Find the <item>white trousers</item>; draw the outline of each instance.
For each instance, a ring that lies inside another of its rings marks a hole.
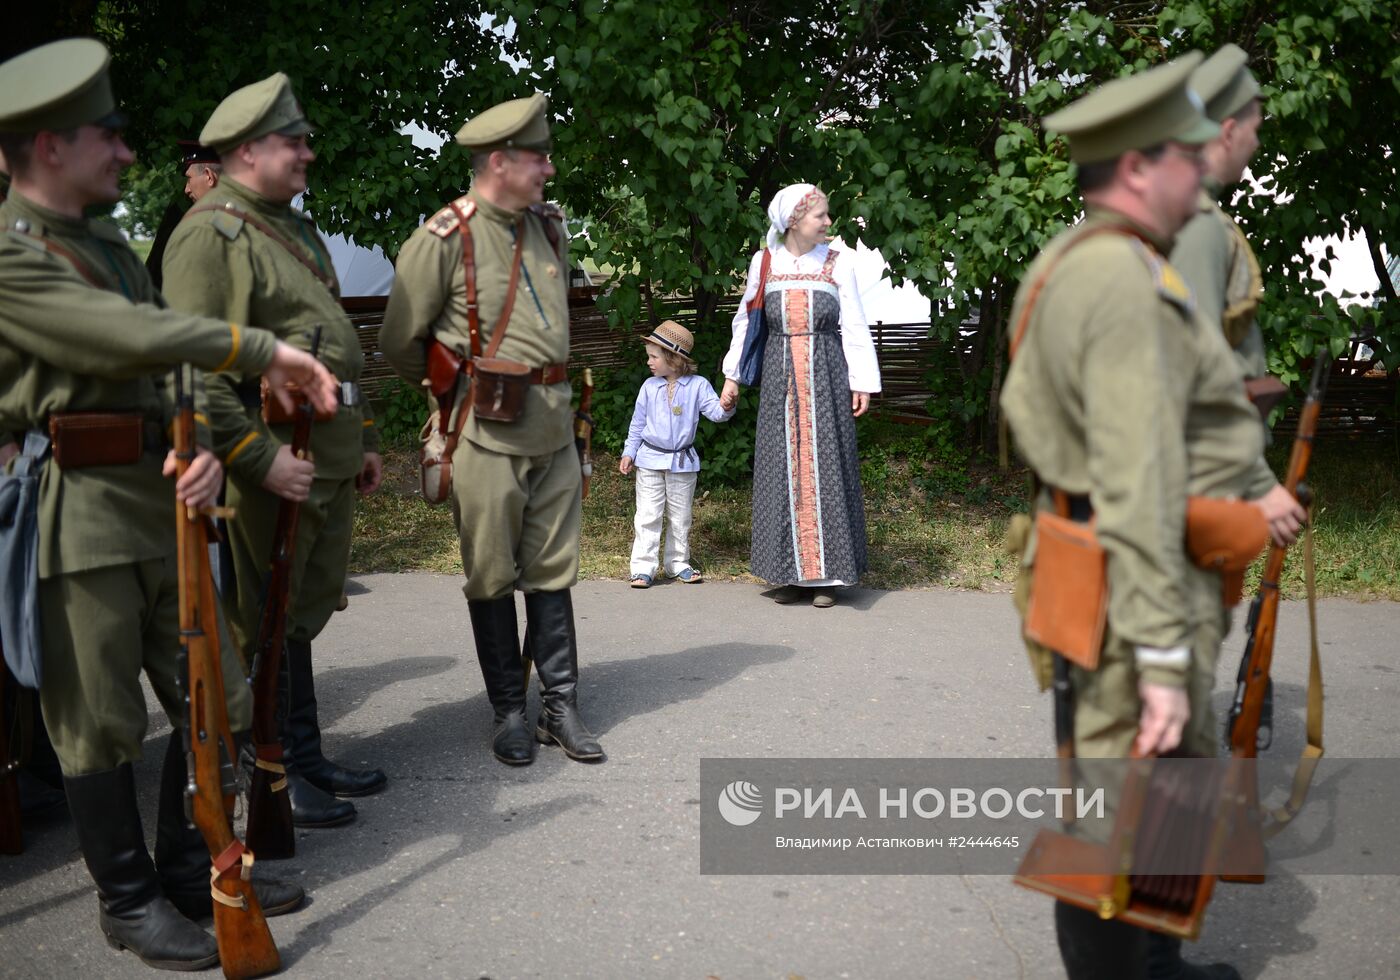
[[[635,534],[630,563],[630,575],[646,574],[655,577],[657,570],[663,515],[668,515],[664,562],[665,573],[674,576],[689,566],[689,535],[692,523],[692,503],[698,472],[681,473],[664,470],[636,468],[636,515],[634,524]]]

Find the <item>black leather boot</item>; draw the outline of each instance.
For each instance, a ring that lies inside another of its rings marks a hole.
[[[1068,980],[1142,980],[1145,976],[1145,931],[1117,920],[1104,920],[1092,912],[1060,902],[1055,902],[1055,922],[1057,939]]]
[[[543,707],[535,732],[537,740],[544,744],[559,744],[570,758],[580,761],[601,761],[606,757],[596,737],[587,728],[577,710],[578,655],[570,590],[528,593],[525,597],[527,624],[527,652],[533,660],[541,682]]]
[[[99,891],[99,925],[109,945],[117,949],[130,949],[149,967],[171,970],[200,970],[217,964],[219,957],[215,938],[179,913],[162,893],[158,876],[145,845],[130,764],[113,769],[64,779],[66,792],[83,856]]]
[[[309,782],[297,767],[293,757],[294,743],[288,734],[288,720],[290,696],[290,660],[285,651],[279,667],[277,715],[281,722],[283,753],[288,800],[292,811],[293,825],[298,827],[327,828],[342,825],[355,819],[357,812],[354,804],[337,798]]]
[[[1193,965],[1182,959],[1181,952],[1182,940],[1150,931],[1147,936],[1146,959],[1148,980],[1241,980],[1241,974],[1232,966],[1224,962],[1201,966]]]
[[[519,649],[518,627],[514,597],[514,593],[492,600],[469,600],[468,605],[478,659],[494,716],[495,726],[492,748],[496,760],[509,765],[527,765],[534,761],[535,747],[526,716],[526,688],[523,664]]]
[[[212,904],[210,880],[211,858],[207,845],[198,829],[186,820],[184,804],[187,774],[185,752],[188,737],[186,729],[173,730],[167,745],[160,786],[155,863],[164,894],[181,914],[192,920],[212,917]],[[268,879],[254,881],[254,890],[264,915],[269,917],[289,913],[301,907],[306,892],[299,886]]]
[[[387,785],[387,775],[380,769],[356,770],[342,767],[325,758],[322,752],[312,665],[311,643],[287,639],[283,653],[290,669],[290,707],[285,728],[291,747],[292,759],[301,777],[326,793],[341,797],[360,797],[379,792]]]

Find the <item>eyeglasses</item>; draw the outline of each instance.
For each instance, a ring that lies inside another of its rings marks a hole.
[[[1187,145],[1175,143],[1167,143],[1164,150],[1173,154],[1197,166],[1204,165],[1204,145]]]

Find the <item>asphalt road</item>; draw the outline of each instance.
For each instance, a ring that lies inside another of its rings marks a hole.
[[[306,910],[271,921],[288,977],[691,978],[1060,977],[1048,899],[1014,887],[1005,876],[703,876],[699,874],[699,760],[704,757],[1038,757],[1050,754],[1050,703],[1033,690],[1008,596],[944,591],[855,592],[834,610],[775,606],[749,584],[663,585],[641,593],[616,582],[585,582],[575,590],[584,712],[610,754],[604,765],[578,765],[551,748],[523,770],[501,766],[488,753],[491,724],[458,579],[421,575],[372,575],[352,581],[350,609],[336,616],[317,647],[322,722],[330,755],[346,763],[382,766],[391,778],[385,793],[359,801],[359,820],[344,829],[300,832],[294,860],[259,863],[260,872],[299,880],[313,896]],[[1192,959],[1231,959],[1249,978],[1400,977],[1400,876],[1298,876],[1282,873],[1260,886],[1221,886]],[[28,831],[24,855],[0,859],[0,975],[11,977],[150,977],[133,955],[109,951],[96,929],[96,899],[67,819],[60,816]],[[1400,605],[1327,601],[1321,604],[1330,757],[1394,756],[1400,743]],[[1306,629],[1302,604],[1285,604],[1275,665],[1280,719],[1275,751],[1287,758],[1301,747]],[[166,723],[154,717],[146,761],[137,767],[149,835],[154,833],[155,785]],[[1226,664],[1238,656],[1238,631],[1227,642]]]

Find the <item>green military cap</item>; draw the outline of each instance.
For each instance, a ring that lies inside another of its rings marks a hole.
[[[1044,118],[1044,127],[1068,137],[1071,160],[1080,164],[1113,160],[1127,151],[1146,149],[1168,141],[1190,144],[1206,143],[1217,135],[1220,127],[1205,116],[1200,98],[1187,86],[1192,72],[1202,62],[1201,52],[1194,51],[1172,61],[1129,76],[1110,81],[1061,110]]]
[[[456,134],[456,142],[466,147],[473,153],[503,148],[520,148],[549,153],[552,147],[548,114],[548,101],[545,95],[537,93],[527,98],[511,100],[492,107],[469,120]]]
[[[200,134],[199,142],[212,148],[221,155],[229,153],[239,146],[275,132],[287,136],[299,136],[310,132],[311,128],[292,90],[290,78],[284,73],[278,72],[260,81],[234,91],[216,107]]]
[[[110,58],[107,48],[99,41],[89,38],[69,38],[40,46],[0,64],[0,132],[28,134],[43,130],[56,131],[91,123],[119,129],[127,121],[117,109],[107,70]]]
[[[1189,85],[1204,102],[1206,115],[1215,122],[1220,122],[1238,112],[1260,95],[1260,86],[1247,66],[1248,54],[1233,43],[1225,45],[1209,57],[1192,73]]]

